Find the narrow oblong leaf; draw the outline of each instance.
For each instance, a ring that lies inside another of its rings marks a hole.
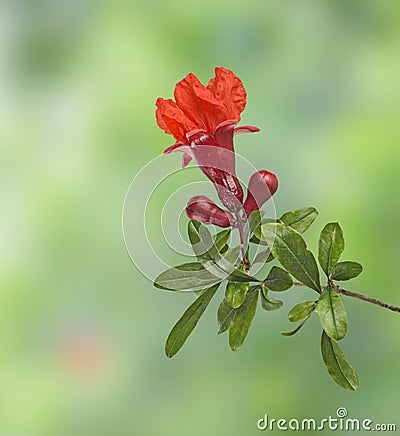
[[[322,327],[328,336],[337,341],[341,340],[345,337],[347,330],[347,324],[348,324],[346,311],[340,297],[337,292],[328,285],[321,294],[317,304],[316,310],[318,314]]]
[[[231,228],[220,231],[213,236],[213,241],[215,246],[219,252],[224,249],[229,240],[231,233]]]
[[[194,220],[190,220],[188,224],[188,235],[194,252],[199,261],[210,261],[208,260],[218,261],[221,257],[214,243],[213,237],[207,228],[200,221]]]
[[[331,272],[333,267],[337,264],[344,249],[344,239],[343,232],[340,226],[337,222],[333,222],[326,225],[321,232],[319,240],[319,252],[318,256],[320,265],[327,276],[329,276]]]
[[[185,342],[188,337],[196,326],[200,318],[217,290],[219,285],[216,285],[209,288],[190,305],[172,329],[166,341],[165,350],[167,357],[172,357],[178,352]]]
[[[270,223],[262,225],[262,237],[270,248],[273,254],[279,261],[282,265],[291,275],[304,284],[320,293],[319,271],[313,254],[307,249],[306,244],[301,235],[290,227],[280,223]]]
[[[165,271],[158,276],[154,282],[154,286],[160,289],[179,291],[190,290],[197,291],[202,290],[215,284],[219,283],[223,280],[216,276],[206,269],[204,269],[203,265],[197,262],[193,262],[176,266]]]
[[[306,318],[310,316],[315,309],[317,305],[318,304],[314,301],[305,301],[307,302],[300,303],[296,305],[290,310],[288,314],[288,318],[290,322],[296,322]]]
[[[281,268],[276,266],[273,266],[270,271],[266,279],[265,280],[265,284],[267,288],[273,291],[284,291],[290,288],[293,284],[292,278],[291,278],[289,273]]]
[[[228,330],[229,329],[234,317],[236,313],[236,309],[235,309],[224,299],[221,303],[218,309],[217,315],[218,327],[218,334],[220,334]]]
[[[345,389],[355,391],[358,387],[358,377],[355,369],[351,366],[343,352],[335,340],[327,336],[325,332],[322,332],[321,345],[322,357],[328,371],[331,376],[337,384]]]
[[[335,280],[342,281],[348,280],[357,277],[363,270],[362,265],[356,262],[350,261],[343,261],[345,262],[340,262],[335,265],[332,270],[331,275],[331,279]]]
[[[230,304],[232,308],[237,308],[241,306],[245,299],[249,288],[249,282],[228,281],[225,293],[225,297],[226,301]]]
[[[313,207],[303,208],[284,213],[279,220],[283,223],[291,227],[295,230],[300,233],[304,233],[311,225],[314,221],[318,215],[318,211]]]
[[[242,345],[247,335],[256,311],[259,288],[258,286],[249,289],[244,302],[236,311],[235,315],[231,323],[229,330],[229,345],[233,351],[238,351]]]
[[[268,293],[268,288],[264,286],[262,288],[262,292],[260,292],[261,304],[263,309],[267,311],[271,311],[279,309],[283,304],[282,300],[275,299],[271,297]]]
[[[303,321],[292,330],[280,333],[284,336],[292,336],[298,332],[305,324],[307,320],[308,320],[311,315],[311,312]]]

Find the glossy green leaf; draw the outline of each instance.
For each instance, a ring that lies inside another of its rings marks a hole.
[[[301,235],[290,227],[280,223],[269,223],[262,225],[262,236],[264,240],[269,246],[273,254],[290,274],[302,283],[320,293],[319,271],[313,254],[307,249],[306,244]]]
[[[292,336],[298,332],[305,324],[307,320],[308,320],[311,315],[311,312],[302,322],[293,329],[289,331],[283,332],[280,333],[284,336]]]
[[[262,308],[267,311],[271,311],[279,309],[283,304],[283,301],[276,299],[272,298],[268,293],[268,288],[264,286],[262,288],[262,292],[260,292],[261,302]]]
[[[193,250],[197,258],[201,261],[210,261],[208,260],[218,261],[221,257],[214,243],[213,237],[207,228],[200,222],[196,220],[190,220],[188,226],[188,231],[189,239],[192,245]]]
[[[347,330],[347,324],[348,324],[346,311],[340,297],[337,292],[328,285],[322,292],[318,301],[316,311],[318,314],[322,327],[328,336],[337,341],[345,337]]]
[[[333,222],[326,225],[321,232],[319,240],[319,252],[318,256],[320,265],[327,276],[329,276],[331,272],[333,267],[337,264],[344,249],[344,238],[342,230],[339,224],[335,222]]]
[[[318,215],[318,211],[312,207],[307,208],[303,208],[291,211],[284,214],[282,216],[279,220],[283,223],[291,227],[298,232],[301,233],[305,232],[311,225],[314,221]]]
[[[217,290],[219,285],[216,285],[211,287],[195,300],[187,309],[172,329],[166,341],[165,350],[167,357],[172,357],[178,352],[183,345],[190,334],[196,326],[200,318]]]
[[[335,280],[342,281],[348,280],[357,277],[363,270],[362,265],[356,262],[350,261],[343,261],[345,262],[340,262],[335,265],[332,270],[331,275],[331,279]]]
[[[228,281],[226,288],[225,294],[225,298],[227,302],[232,306],[230,307],[236,308],[240,307],[244,301],[249,288],[249,282]]]
[[[288,272],[277,266],[273,266],[270,271],[266,279],[265,280],[265,284],[267,288],[273,291],[284,291],[290,288],[293,284],[292,278]]]
[[[224,299],[221,303],[218,309],[217,315],[218,325],[218,334],[222,333],[228,330],[236,313],[236,309],[235,309]]]
[[[220,231],[213,236],[213,240],[214,244],[219,252],[224,249],[229,240],[231,233],[231,228]]]
[[[162,273],[155,279],[154,286],[161,289],[182,291],[185,290],[191,290],[198,291],[211,286],[222,281],[222,279],[216,276],[206,269],[198,262],[193,262],[176,266],[167,270]]]
[[[300,303],[296,305],[290,310],[288,314],[288,318],[290,322],[296,322],[306,318],[310,316],[315,309],[317,305],[318,304],[314,301],[305,301],[307,302]]]
[[[247,293],[246,298],[243,304],[237,309],[229,329],[229,345],[233,351],[238,351],[242,345],[247,335],[256,311],[259,287],[251,287]]]
[[[331,338],[323,332],[321,340],[321,348],[323,360],[330,375],[338,385],[348,390],[356,390],[358,387],[358,377],[355,369],[351,366],[343,352],[340,348],[336,341]]]

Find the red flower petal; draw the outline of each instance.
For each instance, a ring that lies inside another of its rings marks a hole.
[[[182,152],[186,153],[189,147],[188,145],[181,142],[178,142],[166,148],[163,153],[166,154],[168,154],[175,151]]]
[[[196,125],[198,129],[203,129],[211,133],[213,133],[217,125],[227,119],[225,107],[213,95],[211,91],[204,86],[194,74],[189,73],[184,79],[177,83],[174,91],[174,95],[177,105],[186,116]]]
[[[214,136],[219,146],[228,150],[234,152],[233,138],[234,132],[234,128],[237,123],[235,120],[228,120],[218,125],[214,133]]]
[[[226,119],[233,119],[238,122],[240,119],[240,115],[246,105],[246,91],[241,80],[231,71],[222,67],[217,67],[215,70],[215,77],[210,80],[207,86],[217,101],[221,102],[225,108]]]
[[[156,118],[158,126],[168,134],[173,135],[176,140],[187,144],[186,133],[196,128],[196,125],[179,109],[174,101],[158,98],[156,102],[157,109],[156,112]]]
[[[257,127],[253,126],[240,126],[234,129],[234,135],[242,134],[247,133],[253,133],[258,132],[261,130]]]

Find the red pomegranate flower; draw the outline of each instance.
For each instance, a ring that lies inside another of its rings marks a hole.
[[[219,66],[215,71],[215,76],[205,87],[194,74],[190,73],[176,85],[174,93],[175,101],[159,98],[156,103],[157,108],[156,117],[159,127],[169,134],[173,135],[177,142],[163,152],[168,153],[175,151],[183,152],[183,167],[193,159],[209,179],[214,183],[221,201],[231,212],[237,213],[242,209],[243,197],[243,190],[236,176],[233,138],[236,134],[260,131],[257,127],[251,126],[236,127],[240,119],[240,115],[246,105],[246,92],[242,82],[233,72]]]

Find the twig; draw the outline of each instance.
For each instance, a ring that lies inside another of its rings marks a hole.
[[[241,219],[240,218],[237,220],[239,233],[241,247],[242,257],[243,264],[247,273],[248,273],[250,268],[249,261],[247,257],[247,251],[245,247],[244,225]]]
[[[329,281],[330,286],[340,295],[344,295],[368,302],[390,310],[396,312],[400,313],[400,307],[388,304],[380,300],[370,297],[354,292],[343,289],[331,281]],[[300,282],[294,282],[292,285],[302,287],[308,287]]]

